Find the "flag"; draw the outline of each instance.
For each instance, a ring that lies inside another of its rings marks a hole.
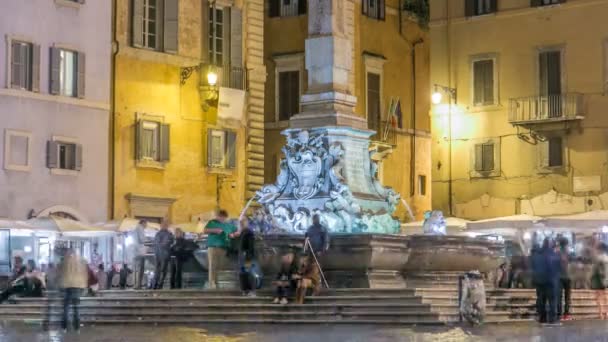
[[[397,124],[392,127],[395,127],[402,128],[402,113],[400,104],[400,100],[398,98],[397,102],[396,107],[393,113],[393,116],[396,123]]]

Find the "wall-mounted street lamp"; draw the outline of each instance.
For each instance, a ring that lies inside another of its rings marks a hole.
[[[209,70],[207,74],[207,81],[209,86],[214,87],[217,85],[218,76],[216,72],[212,70]]]
[[[452,87],[434,84],[434,90],[431,96],[431,100],[433,104],[437,105],[441,103],[443,98],[444,93],[449,96],[448,107],[448,138],[447,136],[448,144],[448,195],[449,215],[453,216],[452,184],[452,100],[455,106],[457,103],[457,89]]]

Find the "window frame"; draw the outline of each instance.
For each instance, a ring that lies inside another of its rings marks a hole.
[[[419,174],[418,177],[418,195],[422,197],[426,196],[427,194],[427,176],[422,174]]]
[[[305,70],[304,65],[304,53],[294,53],[296,54],[291,54],[276,56],[274,57],[275,67],[275,94],[274,98],[275,104],[275,122],[287,122],[290,120],[280,120],[280,101],[279,96],[280,90],[279,77],[281,72],[288,72],[299,71],[299,108],[298,113],[300,113],[302,109],[301,97],[304,93],[304,74]]]
[[[143,9],[142,24],[143,22],[142,35],[142,48],[151,50],[156,51],[164,51],[161,42],[161,38],[163,34],[163,28],[161,23],[163,19],[163,14],[164,10],[163,8],[164,0],[153,0],[156,2],[154,7],[156,16],[155,21],[154,27],[155,31],[154,35],[155,47],[150,47],[149,42],[149,26],[150,18],[148,14],[150,5],[149,4],[150,0],[142,0]]]
[[[232,172],[237,169],[238,158],[238,134],[236,130],[234,130],[223,128],[207,128],[207,146],[206,150],[207,154],[207,160],[206,165],[210,173],[221,173]],[[212,141],[211,136],[216,135],[221,136],[222,162],[221,164],[215,164],[211,162],[211,153]],[[229,150],[230,150],[228,133],[233,134],[234,140],[234,147],[233,145],[234,153],[234,165],[230,165]]]
[[[78,169],[78,164],[76,160],[78,152],[78,148],[82,149],[82,145],[79,144],[77,138],[64,136],[59,136],[53,135],[50,141],[55,143],[62,144],[66,144],[75,145],[74,154],[74,164],[75,168],[73,169],[60,168],[59,166],[60,162],[59,158],[60,158],[58,153],[57,158],[57,162],[56,160],[58,166],[54,168],[50,168],[50,173],[54,175],[77,176],[82,170],[82,168]]]
[[[141,121],[142,129],[142,133],[147,130],[148,131],[152,131],[152,139],[153,151],[154,157],[144,156],[144,152],[139,152],[141,155],[141,157],[138,156],[138,160],[144,162],[160,162],[161,139],[160,134],[161,136],[161,122],[150,120],[142,119]],[[146,127],[146,125],[154,125],[154,128],[151,129]],[[142,139],[139,136],[138,139]],[[139,148],[141,149],[141,145]]]
[[[295,9],[295,13],[286,13],[287,11],[285,8],[284,0],[269,0],[268,13],[268,18],[292,18],[307,14],[308,6],[308,0],[289,0],[294,2],[295,5],[288,5]]]
[[[384,100],[384,64],[386,63],[386,59],[382,56],[372,55],[368,53],[364,53],[363,57],[364,67],[364,80],[365,102],[365,116],[366,122],[369,122],[369,105],[368,107],[369,100],[368,95],[369,91],[368,78],[368,74],[370,73],[379,75],[380,88],[379,99],[379,121],[378,123],[380,127],[383,120]]]
[[[60,59],[59,70],[60,77],[59,82],[59,96],[74,98],[78,98],[78,74],[79,52],[72,49],[57,47],[59,51],[61,60]],[[74,61],[72,68],[72,84],[72,89],[73,93],[69,94],[65,93],[66,85],[62,81],[62,74],[64,69],[65,63],[64,64],[62,53],[69,53],[73,55]]]
[[[163,116],[143,113],[136,113],[134,141],[134,158],[136,167],[143,168],[164,169],[165,165],[170,162],[171,146],[171,137],[170,139],[171,129],[170,124],[166,123]],[[155,124],[157,128],[155,136],[156,142],[156,150],[157,158],[143,158],[140,133],[142,135],[145,123]],[[168,142],[164,141],[168,138]]]
[[[501,143],[500,138],[486,138],[484,139],[475,139],[470,142],[470,161],[469,174],[470,178],[488,178],[497,177],[501,176]],[[493,162],[494,166],[493,170],[489,171],[478,171],[476,165],[476,147],[479,145],[484,145],[487,144],[493,144]]]
[[[40,93],[40,85],[41,77],[40,73],[41,61],[41,54],[40,45],[34,42],[34,40],[27,37],[16,35],[7,35],[6,40],[6,45],[7,57],[5,66],[6,68],[6,88],[21,91],[25,91],[37,93]],[[13,51],[12,46],[13,42],[19,42],[31,45],[30,46],[30,66],[29,64],[30,80],[29,89],[14,87],[12,83],[12,65]],[[36,66],[35,61],[34,54],[37,54],[38,63]]]
[[[538,173],[542,174],[553,173],[559,173],[566,172],[568,168],[567,137],[563,135],[559,134],[551,134],[546,136],[544,140],[539,142],[537,145],[537,165]],[[551,157],[550,150],[551,152],[550,140],[558,137],[561,141],[561,152],[562,164],[560,165],[551,166]]]
[[[368,18],[380,21],[386,21],[386,10],[387,8],[385,0],[362,0],[361,5],[362,11],[362,15]],[[370,7],[371,9],[370,3],[375,3],[378,8],[374,16],[370,11]]]
[[[32,163],[31,164],[32,156],[32,133],[27,131],[11,129],[5,129],[4,132],[5,137],[4,142],[4,169],[7,170],[16,171],[27,172],[31,171]],[[11,138],[15,136],[27,138],[26,165],[14,164],[11,163]]]
[[[499,76],[498,53],[486,53],[484,54],[479,54],[471,56],[469,65],[470,69],[470,102],[473,107],[479,108],[495,106],[500,104],[499,87]],[[475,63],[489,60],[493,61],[492,62],[492,66],[493,82],[492,86],[493,92],[493,97],[491,102],[475,103]]]
[[[560,94],[565,93],[567,88],[567,82],[566,57],[566,53],[565,44],[555,45],[537,47],[534,55],[535,61],[535,73],[534,77],[535,81],[535,88],[539,96],[547,96],[545,95],[541,95],[541,74],[540,55],[544,53],[551,52],[560,52]]]

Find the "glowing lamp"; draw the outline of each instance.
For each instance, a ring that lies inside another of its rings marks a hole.
[[[217,84],[218,76],[215,72],[211,71],[207,74],[207,79],[208,83],[210,86],[214,86]]]
[[[432,94],[431,99],[433,104],[440,104],[442,100],[442,94],[440,92],[436,91]]]

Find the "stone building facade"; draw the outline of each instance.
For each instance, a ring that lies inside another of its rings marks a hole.
[[[263,184],[263,112],[265,72],[262,55],[263,37],[263,0],[238,1],[228,0],[207,1],[191,0],[116,0],[115,58],[116,72],[113,92],[115,97],[113,119],[114,171],[113,218],[126,216],[147,218],[158,221],[167,216],[174,222],[189,222],[219,207],[227,209],[231,215],[238,215],[246,197],[250,196]]]
[[[608,28],[605,24],[608,2],[591,0],[530,1],[526,0],[480,1],[458,0],[431,0],[431,83],[456,89],[456,104],[444,93],[444,101],[432,109],[433,155],[433,206],[444,210],[457,216],[470,219],[478,219],[522,213],[537,215],[556,215],[608,208],[606,174],[608,134],[604,112],[608,106],[607,92],[608,76]]]
[[[380,183],[392,187],[410,206],[414,217],[420,219],[424,211],[430,209],[430,141],[429,98],[425,92],[416,90],[429,88],[429,41],[424,26],[425,16],[419,8],[403,7],[403,1],[306,1],[302,0],[280,1],[266,1],[264,55],[268,77],[266,84],[265,119],[266,144],[265,149],[266,183],[273,183],[277,176],[283,154],[281,150],[286,141],[280,132],[289,127],[306,127],[339,125],[375,131],[370,147],[374,152],[372,158],[380,161],[378,176]],[[396,214],[400,219],[412,220],[404,205],[399,205]],[[324,118],[312,119],[317,111]]]
[[[2,2],[0,16],[0,147],[0,217],[23,220],[33,216],[43,216],[54,214],[86,222],[106,221],[109,207],[108,193],[109,185],[109,146],[108,135],[109,127],[111,56],[111,1],[39,0],[27,1],[7,0]]]

